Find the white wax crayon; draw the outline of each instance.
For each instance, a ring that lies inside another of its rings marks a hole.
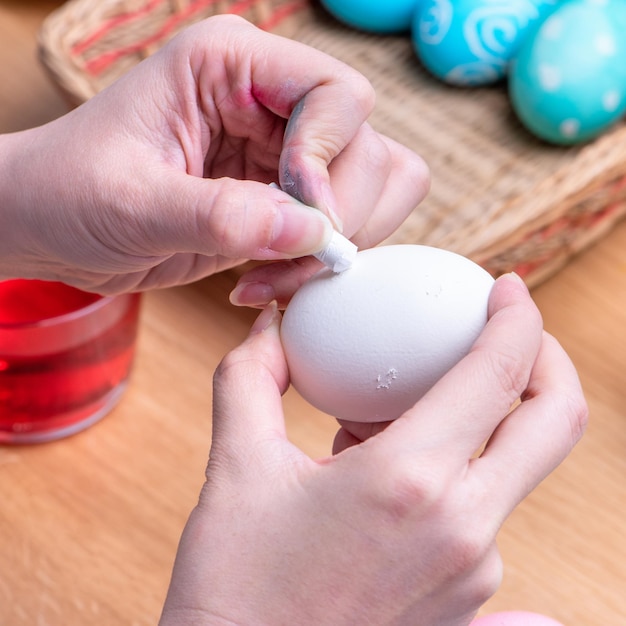
[[[335,273],[339,273],[343,272],[351,267],[356,257],[358,250],[357,246],[344,236],[334,230],[330,241],[326,247],[319,252],[312,255],[323,263]]]

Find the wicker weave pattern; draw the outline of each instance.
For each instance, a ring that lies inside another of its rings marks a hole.
[[[287,18],[306,9],[308,0],[190,0],[135,0],[92,2],[72,0],[50,16],[40,34],[40,51],[41,59],[72,104],[79,104],[93,96],[129,69],[161,47],[179,31],[201,19],[223,13],[238,14],[266,30],[278,30]]]
[[[276,31],[320,49],[352,65],[366,75],[377,89],[378,101],[371,123],[380,131],[408,145],[426,158],[434,178],[430,195],[386,243],[421,243],[448,248],[472,258],[496,275],[515,269],[533,286],[553,273],[575,254],[602,236],[626,213],[626,127],[622,123],[589,145],[566,148],[551,147],[531,137],[513,118],[505,88],[455,89],[435,81],[420,66],[407,37],[381,37],[360,33],[339,25],[314,3],[303,0],[71,0],[48,19],[41,30],[40,49],[43,65],[74,104],[88,99],[163,44],[187,24],[218,13],[236,13],[267,30]]]

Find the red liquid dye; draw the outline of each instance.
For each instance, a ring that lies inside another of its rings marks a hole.
[[[0,442],[41,441],[81,430],[83,423],[96,421],[116,402],[127,380],[133,359],[140,299],[137,294],[108,299],[78,290],[60,283],[37,281],[12,280],[0,283]]]

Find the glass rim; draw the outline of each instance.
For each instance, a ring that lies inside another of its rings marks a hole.
[[[116,295],[107,295],[93,294],[98,296],[98,299],[92,302],[87,305],[63,314],[32,321],[24,322],[4,322],[0,321],[0,330],[14,330],[41,328],[56,326],[75,321],[96,312],[111,302],[121,297],[125,296],[134,295],[133,293],[123,293]]]
[[[85,344],[104,333],[125,315],[140,306],[141,292],[133,292],[110,296],[101,296],[96,300],[78,309],[60,315],[37,321],[0,324],[0,360],[21,357],[40,357],[45,354],[68,351],[80,345]]]

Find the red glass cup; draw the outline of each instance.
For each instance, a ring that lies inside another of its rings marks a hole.
[[[61,283],[33,280],[10,280],[0,282],[0,443],[32,443],[53,440],[79,432],[102,418],[117,404],[127,384],[133,363],[140,310],[140,294],[105,297],[84,292]]]

